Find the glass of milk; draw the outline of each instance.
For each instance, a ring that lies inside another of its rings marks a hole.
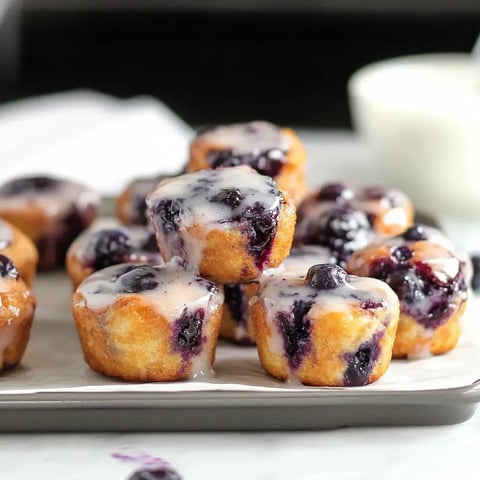
[[[385,182],[403,189],[412,199],[416,207],[424,211],[480,220],[480,66],[469,54],[432,54],[397,58],[369,65],[356,72],[349,81],[348,88],[352,118],[355,128],[365,139],[372,152],[376,166]]]

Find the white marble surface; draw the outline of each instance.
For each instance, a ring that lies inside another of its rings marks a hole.
[[[467,479],[477,478],[478,473],[480,441],[480,411],[469,422],[452,426],[342,429],[317,432],[247,433],[188,433],[64,435],[0,435],[0,452],[1,478],[11,480],[34,478],[38,480],[56,479],[83,480],[127,479],[134,467],[114,459],[111,455],[125,448],[132,448],[167,460],[181,473],[184,480],[207,480],[218,479],[241,480],[284,480],[375,478],[386,480],[462,478]]]
[[[330,431],[308,432],[240,433],[72,434],[0,434],[0,479],[11,480],[34,478],[39,480],[68,478],[69,480],[126,479],[135,468],[135,464],[124,464],[111,456],[127,447],[168,460],[182,475],[185,480],[238,479],[336,479],[363,478],[400,479],[477,478],[474,472],[478,469],[480,445],[480,411],[469,420],[463,424],[448,426],[380,428],[344,428]],[[306,142],[310,153],[310,180],[312,184],[330,179],[347,177],[360,181],[378,181],[368,169],[368,152],[347,132],[303,132],[302,137]],[[472,227],[469,245],[480,245],[480,234],[476,235],[479,225]],[[450,220],[453,230],[458,225]]]

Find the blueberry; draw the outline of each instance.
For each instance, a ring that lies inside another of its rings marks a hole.
[[[146,468],[139,470],[135,472],[130,476],[128,480],[182,480],[182,477],[175,470],[170,467],[164,466],[153,466],[150,468]]]
[[[183,208],[183,199],[169,199],[160,201],[156,206],[154,210],[157,217],[156,219],[156,224],[160,226],[166,235],[171,233],[178,232]]]
[[[330,183],[325,185],[321,188],[316,196],[317,200],[331,201],[346,200],[351,199],[355,196],[352,190],[341,183]]]
[[[203,308],[198,309],[193,312],[189,312],[186,307],[182,312],[181,317],[176,320],[173,327],[173,346],[175,350],[181,352],[183,358],[187,359],[194,355],[197,355],[201,350],[204,339],[202,336],[203,321],[205,316],[205,312]]]
[[[272,177],[277,176],[285,161],[285,152],[277,148],[272,148],[256,153],[251,152],[243,154],[234,154],[232,149],[218,150],[212,150],[207,155],[207,161],[213,170],[222,167],[230,167],[242,165],[247,165],[255,169],[258,173]]]
[[[306,244],[318,244],[330,248],[334,256],[338,258],[340,264],[344,265],[349,256],[356,250],[363,247],[367,244],[372,233],[371,226],[365,213],[347,206],[343,207],[335,207],[324,212],[313,222],[308,234],[302,241]]]
[[[122,293],[142,293],[142,292],[155,289],[158,285],[158,281],[156,279],[156,271],[152,266],[144,265],[133,265],[128,268],[118,277],[120,281]]]
[[[238,189],[221,189],[220,192],[211,198],[211,202],[217,203],[222,203],[230,207],[232,210],[236,208],[241,204],[245,197]]]
[[[379,342],[383,336],[383,332],[380,332],[373,335],[372,339],[361,344],[356,352],[350,353],[345,355],[344,358],[347,364],[347,367],[344,373],[344,382],[345,386],[361,386],[367,384],[375,363],[379,356],[381,348]]]
[[[233,220],[244,223],[244,233],[248,239],[249,253],[254,257],[257,268],[262,269],[269,257],[273,241],[277,232],[277,228],[279,212],[279,208],[272,210],[268,210],[257,201],[253,206],[248,208],[240,215]]]
[[[408,246],[402,245],[404,246],[400,246],[393,249],[391,254],[393,259],[397,262],[400,263],[405,263],[412,258],[413,254],[411,250]]]
[[[150,232],[147,237],[146,239],[141,246],[141,250],[148,252],[158,253],[159,251],[158,245],[156,240],[156,236],[154,232]]]
[[[473,271],[472,279],[471,281],[471,285],[472,289],[476,292],[480,292],[480,255],[473,255],[471,256],[471,260]]]
[[[385,302],[382,300],[378,301],[371,299],[366,299],[368,300],[364,300],[361,304],[361,308],[365,310],[375,310],[379,308],[385,308]]]
[[[307,355],[311,348],[311,332],[312,326],[308,314],[313,303],[312,301],[295,300],[290,312],[281,312],[277,313],[277,318],[278,326],[283,338],[285,352],[290,368],[297,369],[300,365],[304,356]]]
[[[3,255],[0,255],[0,277],[4,278],[5,277],[10,277],[16,280],[19,276],[19,272],[18,271],[11,260],[7,257]]]
[[[328,264],[319,264],[313,266],[308,270],[306,278],[308,283],[314,288],[320,290],[325,290],[337,288],[348,283],[349,279],[348,274],[340,266]]]
[[[404,232],[402,236],[406,241],[410,241],[414,242],[419,241],[428,240],[428,234],[425,228],[422,224],[415,224]]]
[[[459,292],[465,290],[466,286],[461,273],[453,278],[443,279],[434,274],[430,266],[424,262],[418,261],[412,264],[394,262],[392,258],[375,259],[370,268],[370,276],[383,280],[392,288],[399,298],[402,313],[410,315],[426,328],[435,328],[447,321],[456,305],[452,300]]]
[[[245,293],[245,289],[244,285],[238,284],[240,285],[225,285],[224,287],[225,305],[228,306],[231,316],[237,325],[245,325],[247,318],[247,306],[248,308],[247,299]]]
[[[36,177],[28,177],[16,179],[6,183],[0,189],[0,195],[11,196],[26,193],[31,193],[47,191],[55,188],[60,184],[59,180],[49,177],[40,176]]]
[[[110,229],[106,230],[101,230],[93,234],[86,251],[92,252],[92,257],[91,265],[94,270],[98,270],[113,265],[126,262],[128,259],[128,255],[131,253],[132,247],[130,239],[126,233],[117,229]]]

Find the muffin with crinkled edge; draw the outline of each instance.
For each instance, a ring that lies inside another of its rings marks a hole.
[[[461,321],[466,305],[468,294],[468,287],[465,278],[465,270],[461,260],[444,246],[417,235],[413,229],[401,236],[374,243],[353,254],[348,263],[347,270],[353,274],[368,276],[379,279],[390,285],[400,299],[400,318],[398,330],[392,355],[396,358],[415,358],[448,352],[456,346],[461,332]]]
[[[7,257],[0,254],[0,371],[6,370],[14,367],[21,361],[29,339],[31,327],[33,321],[36,304],[35,296],[20,277],[18,271],[12,261]]]
[[[95,272],[80,284],[72,298],[72,310],[85,360],[94,371],[129,381],[173,381],[209,375],[214,359],[223,305],[223,291],[221,287],[199,276],[192,271],[180,269],[174,265],[163,266],[120,264]]]
[[[295,273],[274,273],[264,276],[259,292],[252,302],[251,312],[256,334],[258,351],[261,363],[269,374],[282,380],[295,379],[306,385],[321,386],[361,386],[374,382],[384,374],[390,364],[393,344],[399,316],[399,306],[397,297],[387,284],[374,279],[349,276],[341,267],[329,264],[319,264],[311,267],[306,276]]]
[[[147,196],[147,204],[161,253],[167,262],[175,258],[186,268],[197,268],[202,276],[221,284],[234,284],[245,283],[257,279],[263,270],[278,266],[288,254],[291,246],[296,216],[293,204],[288,194],[281,192],[270,177],[261,175],[249,167],[242,166],[223,169],[205,170],[164,180]]]
[[[103,268],[122,263],[142,263],[163,265],[164,263],[155,240],[155,234],[149,228],[138,226],[120,226],[116,227],[89,230],[80,235],[71,245],[67,253],[66,265],[74,290],[86,278],[94,272]]]
[[[281,190],[288,192],[297,206],[306,194],[305,166],[306,154],[303,144],[293,130],[286,128],[282,128],[265,121],[253,121],[249,123],[207,127],[200,130],[190,146],[190,158],[187,168],[188,173],[205,169],[212,169],[245,165],[250,166],[261,174],[269,176],[273,178]]]
[[[35,176],[18,178],[7,182],[0,186],[0,217],[14,225],[29,237],[36,245],[39,255],[38,269],[45,270],[64,267],[66,251],[73,240],[91,224],[97,215],[100,199],[98,194],[80,183],[64,179],[44,176]]]

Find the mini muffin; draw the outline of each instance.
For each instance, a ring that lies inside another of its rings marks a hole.
[[[224,311],[219,337],[245,344],[255,344],[254,328],[251,319],[249,303],[252,298],[257,294],[259,286],[259,282],[255,281],[247,284],[231,285],[224,285],[225,298]],[[268,275],[278,271],[285,272],[297,272],[304,273],[312,265],[319,263],[335,263],[335,260],[328,249],[323,247],[313,245],[309,245],[292,249],[288,257],[275,269],[269,269],[262,274]]]
[[[349,205],[332,205],[327,208],[318,209],[318,216],[313,216],[313,210],[306,215],[305,207],[297,223],[294,240],[295,246],[308,245],[319,245],[329,250],[336,263],[343,268],[348,260],[352,253],[364,247],[374,240],[377,236],[365,212]]]
[[[19,273],[10,259],[4,255],[0,255],[0,371],[14,367],[21,361],[28,342],[36,304],[36,300],[33,294],[19,276]]]
[[[106,267],[123,263],[162,264],[164,263],[157,246],[154,233],[145,227],[137,226],[125,226],[84,232],[71,245],[68,251],[66,264],[74,289],[87,277],[94,272]]]
[[[129,381],[175,381],[209,374],[214,359],[219,327],[222,315],[223,293],[222,288],[190,271],[182,270],[172,266],[160,266],[121,264],[97,271],[80,284],[72,299],[72,309],[85,360],[91,368],[97,372]]]
[[[384,374],[390,364],[393,344],[399,316],[399,302],[393,291],[383,282],[373,279],[350,276],[339,266],[327,264],[311,266],[306,276],[295,273],[276,273],[263,277],[258,296],[252,300],[251,312],[256,334],[258,353],[262,364],[268,373],[282,380],[295,379],[306,385],[321,386],[360,386],[374,382]]]
[[[39,254],[39,269],[50,269],[64,266],[66,251],[73,240],[92,223],[96,216],[99,203],[99,195],[80,184],[72,181],[48,177],[26,177],[7,182],[0,187],[0,216],[20,229],[35,243]]]
[[[295,221],[295,209],[288,194],[282,193],[270,177],[261,175],[249,167],[241,166],[214,170],[205,170],[164,180],[147,196],[147,204],[161,254],[167,262],[176,256],[184,267],[197,268],[202,276],[221,284],[246,283],[257,278],[264,269],[278,266],[288,254],[291,246]]]
[[[297,206],[304,196],[306,191],[305,170],[305,148],[295,133],[291,129],[281,128],[268,122],[256,121],[243,124],[237,124],[205,128],[201,130],[191,144],[190,149],[190,158],[187,168],[188,173],[200,170],[243,165],[248,165],[263,175],[267,175],[273,178],[280,189],[289,193]]]
[[[146,204],[145,199],[149,192],[154,189],[157,184],[163,179],[168,177],[163,175],[159,175],[152,177],[138,178],[129,183],[121,193],[116,201],[116,215],[120,222],[126,225],[135,225],[146,226],[148,223],[148,218],[146,210]]]
[[[378,186],[360,187],[349,186],[342,183],[330,183],[310,193],[301,204],[298,210],[298,222],[296,236],[296,240],[301,243],[316,243],[315,236],[325,212],[337,207],[348,207],[363,212],[366,216],[374,232],[383,236],[391,236],[399,234],[412,225],[414,216],[413,206],[409,200],[401,191]]]
[[[30,287],[33,285],[35,277],[38,260],[38,253],[36,248],[32,241],[23,233],[17,228],[7,222],[0,220],[0,254],[10,258],[18,270],[21,279]]]
[[[412,358],[444,353],[454,348],[458,341],[461,329],[460,321],[466,305],[467,297],[467,284],[465,280],[465,273],[461,260],[443,246],[426,240],[415,240],[411,234],[407,234],[408,240],[401,236],[372,244],[354,254],[348,262],[347,269],[350,273],[378,278],[390,285],[399,298],[401,311],[399,325],[393,352],[395,358],[407,357]]]

